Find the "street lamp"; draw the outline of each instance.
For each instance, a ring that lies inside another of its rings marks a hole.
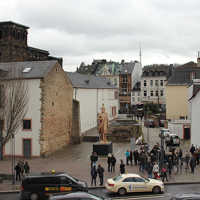
[[[164,160],[164,140],[165,138],[164,133],[161,129],[159,136],[161,140],[161,150],[160,163],[160,168],[162,169],[163,168]]]
[[[12,184],[15,184],[15,136],[16,135],[12,134],[11,139],[11,154],[12,158],[11,156],[12,164]]]

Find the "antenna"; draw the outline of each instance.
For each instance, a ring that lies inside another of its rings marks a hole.
[[[142,56],[141,47],[141,43],[139,43],[139,52],[140,62],[141,68],[142,66]]]

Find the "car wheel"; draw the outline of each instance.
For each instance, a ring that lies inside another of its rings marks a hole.
[[[120,188],[118,191],[119,195],[125,195],[127,192],[125,188]]]
[[[157,194],[161,193],[161,188],[159,186],[155,186],[152,191],[153,191],[154,194]]]
[[[30,196],[30,200],[39,200],[39,195],[36,193],[32,193]]]

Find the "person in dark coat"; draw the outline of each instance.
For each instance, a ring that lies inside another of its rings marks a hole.
[[[190,153],[193,155],[195,151],[195,147],[192,143],[192,145],[190,149]]]
[[[133,153],[134,152],[130,151],[130,154],[129,159],[132,167],[133,163]]]
[[[194,171],[196,164],[196,160],[194,156],[192,156],[191,160],[190,158],[190,163],[191,173],[195,174],[194,173]]]
[[[109,152],[107,159],[108,168],[108,172],[111,172],[111,158],[112,156]]]
[[[125,173],[125,163],[124,165],[123,160],[121,160],[120,169],[120,173],[123,174]]]
[[[30,172],[30,168],[28,162],[26,161],[24,165],[24,170],[26,175],[28,175]]]
[[[166,178],[166,181],[168,181],[167,174],[167,170],[165,166],[161,169],[161,175],[163,183]]]
[[[104,169],[99,163],[97,170],[97,174],[98,172],[100,182],[100,186],[102,186],[104,181]]]
[[[16,177],[16,181],[19,181],[17,180],[21,181],[21,167],[19,161],[15,167]]]
[[[115,172],[116,159],[112,153],[111,162],[111,172]]]
[[[94,165],[91,169],[91,187],[93,184],[93,182],[96,187],[96,183],[97,173],[96,166]]]
[[[133,153],[134,160],[134,164],[137,165],[139,157],[138,149],[137,151],[136,149]]]

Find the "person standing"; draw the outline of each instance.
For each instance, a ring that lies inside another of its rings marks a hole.
[[[98,172],[100,182],[100,186],[102,186],[104,181],[104,169],[99,163],[97,170],[97,174]]]
[[[190,160],[190,164],[191,172],[192,173],[194,174],[194,170],[196,165],[196,160],[194,156],[194,154]]]
[[[131,166],[133,165],[133,153],[134,152],[130,151],[130,155],[129,158]]]
[[[111,158],[112,156],[109,152],[107,159],[108,168],[108,172],[111,172]]]
[[[192,143],[192,145],[190,149],[190,153],[193,155],[195,151],[195,147]]]
[[[129,164],[130,153],[128,149],[125,153],[126,159],[126,165],[130,165]]]
[[[162,178],[163,183],[166,178],[166,181],[168,181],[167,174],[167,170],[165,166],[164,166],[161,171],[161,172],[162,177],[161,175]]]
[[[24,165],[24,170],[26,177],[30,172],[30,168],[28,162],[26,161]]]
[[[153,166],[150,160],[149,162],[148,160],[147,164],[146,168],[147,167],[146,169],[148,174],[148,178],[152,178],[152,174]]]
[[[158,178],[159,168],[159,167],[157,163],[155,163],[153,167],[153,172],[155,180],[156,179]]]
[[[16,181],[19,181],[17,180],[21,181],[21,167],[19,161],[15,167],[16,177]]]
[[[115,172],[116,159],[112,153],[111,162],[111,172]]]
[[[95,163],[96,165],[97,160],[98,162],[98,157],[96,152],[92,152],[92,155],[90,157],[91,165],[91,169]]]
[[[137,165],[139,156],[138,150],[135,150],[133,153],[134,160],[134,164]]]
[[[125,173],[125,166],[123,162],[123,160],[121,160],[120,169],[120,173],[123,174]]]
[[[96,166],[94,165],[91,169],[91,187],[93,184],[93,182],[96,187],[96,183],[97,173]]]

